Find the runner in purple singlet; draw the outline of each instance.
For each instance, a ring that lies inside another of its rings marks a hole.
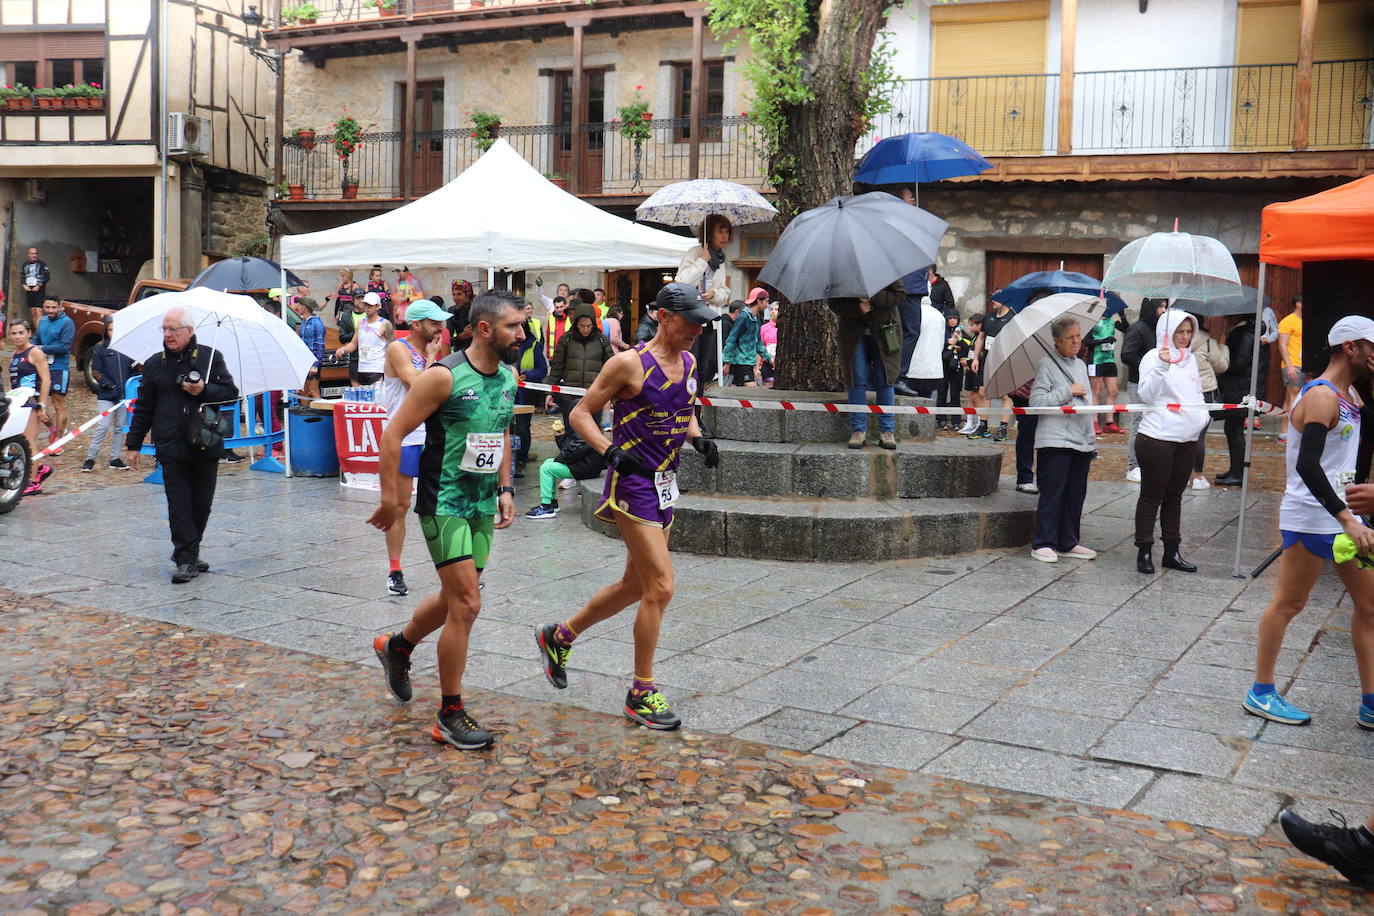
[[[634,632],[634,679],[625,700],[624,715],[651,729],[670,730],[682,724],[653,683],[653,662],[664,612],[673,594],[673,571],[667,543],[678,493],[676,475],[682,443],[689,442],[712,469],[719,461],[716,444],[703,436],[693,414],[697,391],[691,347],[707,324],[720,318],[691,286],[675,282],[666,285],[655,299],[660,323],[655,338],[608,360],[583,399],[573,409],[568,420],[576,433],[605,456],[609,469],[597,518],[616,524],[629,554],[621,579],[599,590],[584,607],[565,622],[537,627],[536,639],[547,678],[558,689],[567,687],[566,663],[573,640],[590,626],[615,616],[629,606],[639,602]],[[612,438],[607,439],[594,419],[613,400]]]

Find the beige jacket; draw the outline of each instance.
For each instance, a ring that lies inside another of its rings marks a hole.
[[[709,253],[705,247],[698,245],[690,249],[683,258],[674,281],[686,283],[698,289],[702,289],[702,280],[709,268],[708,261]],[[705,301],[719,313],[723,313],[728,307],[731,297],[724,272],[724,263],[721,268],[712,274],[702,295]]]
[[[1217,376],[1226,372],[1229,366],[1229,349],[1226,344],[1212,339],[1206,330],[1199,327],[1192,340],[1191,349],[1196,361],[1203,393],[1216,391],[1218,387]]]

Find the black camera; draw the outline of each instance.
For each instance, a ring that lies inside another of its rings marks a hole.
[[[178,385],[187,384],[200,384],[203,380],[201,375],[197,370],[193,369],[178,377],[176,381]]]

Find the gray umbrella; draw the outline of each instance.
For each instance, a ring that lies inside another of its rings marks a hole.
[[[1205,317],[1237,315],[1254,315],[1256,311],[1256,298],[1259,292],[1256,288],[1244,286],[1241,293],[1205,302],[1193,299],[1177,299],[1171,306]],[[1267,294],[1264,298],[1264,304],[1268,305],[1270,298]]]
[[[758,278],[794,302],[836,298],[867,298],[914,269],[935,262],[940,240],[948,226],[944,220],[884,192],[872,192],[861,195],[835,198],[824,205],[801,214],[786,228]]]

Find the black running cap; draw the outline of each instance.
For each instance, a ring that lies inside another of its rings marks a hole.
[[[673,282],[664,286],[656,296],[655,307],[676,312],[693,323],[703,325],[721,319],[719,315],[706,304],[698,290],[688,284],[680,282]]]

